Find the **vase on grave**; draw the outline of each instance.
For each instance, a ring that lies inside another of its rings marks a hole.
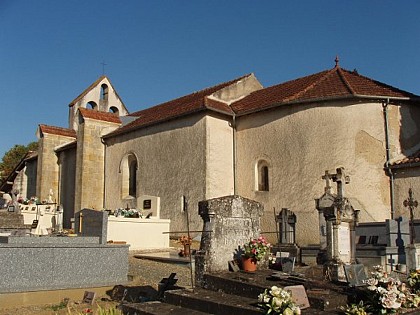
[[[184,257],[189,257],[191,254],[191,244],[189,243],[187,243],[183,245],[184,249],[183,253]]]
[[[242,259],[242,269],[246,272],[255,272],[257,268],[257,261],[255,258],[251,258],[243,256]]]

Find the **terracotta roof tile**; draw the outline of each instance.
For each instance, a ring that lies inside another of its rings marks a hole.
[[[219,111],[226,111],[226,113],[232,113],[228,106],[216,101],[208,101],[206,97],[218,91],[243,79],[250,75],[246,75],[239,78],[187,95],[143,110],[131,113],[129,116],[136,116],[138,119],[116,130],[105,136],[106,137],[110,137],[143,127],[153,124],[165,121],[197,112],[206,110],[207,109]]]
[[[418,101],[419,96],[406,92],[385,84],[360,75],[355,71],[348,71],[337,66],[332,69],[324,71],[311,75],[277,85],[256,91],[244,98],[232,104],[232,109],[239,114],[244,114],[282,104],[293,103],[341,98],[354,97],[379,97],[402,98],[404,99],[417,98]]]
[[[83,117],[101,121],[105,121],[120,124],[121,122],[119,116],[113,113],[107,112],[101,112],[96,110],[90,109],[88,109],[80,107],[79,110],[81,114]]]
[[[76,134],[75,130],[71,129],[53,126],[50,126],[41,124],[40,126],[39,124],[39,128],[41,132],[41,133],[52,134],[76,138]]]
[[[406,166],[410,165],[408,164],[420,163],[420,150],[418,151],[412,155],[404,158],[395,162],[391,163],[391,167]]]

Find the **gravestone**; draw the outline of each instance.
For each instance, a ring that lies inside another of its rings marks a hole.
[[[310,307],[309,299],[308,298],[305,288],[303,285],[294,285],[292,286],[288,286],[284,287],[284,290],[289,291],[291,295],[291,297],[294,303],[301,309],[305,309]]]
[[[75,214],[75,233],[81,236],[99,237],[99,244],[107,244],[107,233],[108,219],[108,215],[106,211],[100,211],[88,209],[83,209]]]
[[[203,220],[203,231],[201,240],[200,249],[195,257],[196,267],[196,284],[203,286],[202,279],[204,273],[209,273],[221,271],[227,271],[229,267],[229,262],[236,258],[239,259],[241,255],[241,248],[249,241],[260,236],[260,219],[264,210],[261,203],[238,196],[228,196],[199,202],[199,213]]]
[[[350,178],[345,175],[344,168],[341,167],[336,169],[336,174],[330,174],[327,170],[322,178],[327,181],[324,193],[319,199],[316,199],[316,207],[319,213],[323,215],[324,220],[320,220],[320,226],[325,223],[325,237],[324,250],[326,254],[326,260],[324,264],[326,271],[332,281],[346,281],[346,279],[343,267],[346,264],[351,264],[355,263],[356,241],[355,227],[358,221],[358,215],[359,209],[354,209],[349,199],[345,197],[344,190],[345,184],[350,183]],[[336,195],[332,193],[330,184],[331,180],[337,184],[337,190]]]
[[[362,286],[366,285],[364,281],[368,279],[367,275],[363,264],[354,264],[352,265],[345,265],[344,268],[346,276],[347,282],[348,282],[350,286]]]

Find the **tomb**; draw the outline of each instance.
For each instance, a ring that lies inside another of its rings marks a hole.
[[[162,219],[152,216],[148,217],[134,217],[124,216],[117,212],[113,214],[109,211],[100,211],[88,209],[84,209],[75,214],[75,231],[78,235],[85,236],[101,236],[100,243],[105,244],[108,242],[124,242],[130,245],[130,250],[155,249],[169,248],[169,241],[170,219]],[[156,210],[155,214],[159,214],[159,210]]]
[[[110,286],[118,284],[127,283],[128,267],[128,245],[114,245],[101,244],[98,237],[44,236],[40,237],[28,236],[10,236],[0,236],[0,260],[7,263],[0,264],[0,293],[35,291]]]
[[[349,199],[344,196],[344,186],[350,182],[350,178],[345,175],[344,168],[341,167],[336,169],[336,174],[330,174],[327,170],[322,178],[326,181],[325,193],[318,199],[316,199],[316,207],[319,212],[320,222],[320,230],[325,233],[321,242],[321,252],[324,252],[325,256],[322,260],[326,272],[332,281],[346,281],[346,279],[343,268],[345,264],[351,264],[355,263],[356,253],[356,239],[355,228],[358,221],[358,213],[361,209],[354,209]],[[330,185],[331,181],[337,183],[337,194],[331,192],[332,187]]]
[[[222,271],[227,271],[229,267],[229,262],[241,256],[241,246],[249,241],[260,236],[260,219],[264,210],[261,203],[238,196],[228,196],[199,202],[199,213],[203,220],[203,228],[200,249],[195,257],[196,279],[196,284],[203,287],[203,275],[206,273],[212,273]]]

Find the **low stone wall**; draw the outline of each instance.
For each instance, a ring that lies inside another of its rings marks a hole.
[[[3,237],[0,249],[0,293],[63,289],[108,286],[127,283],[129,245],[105,245],[78,238],[40,237],[38,242],[32,240],[37,238],[23,237],[11,237],[6,241]],[[28,243],[23,239],[31,239]]]

